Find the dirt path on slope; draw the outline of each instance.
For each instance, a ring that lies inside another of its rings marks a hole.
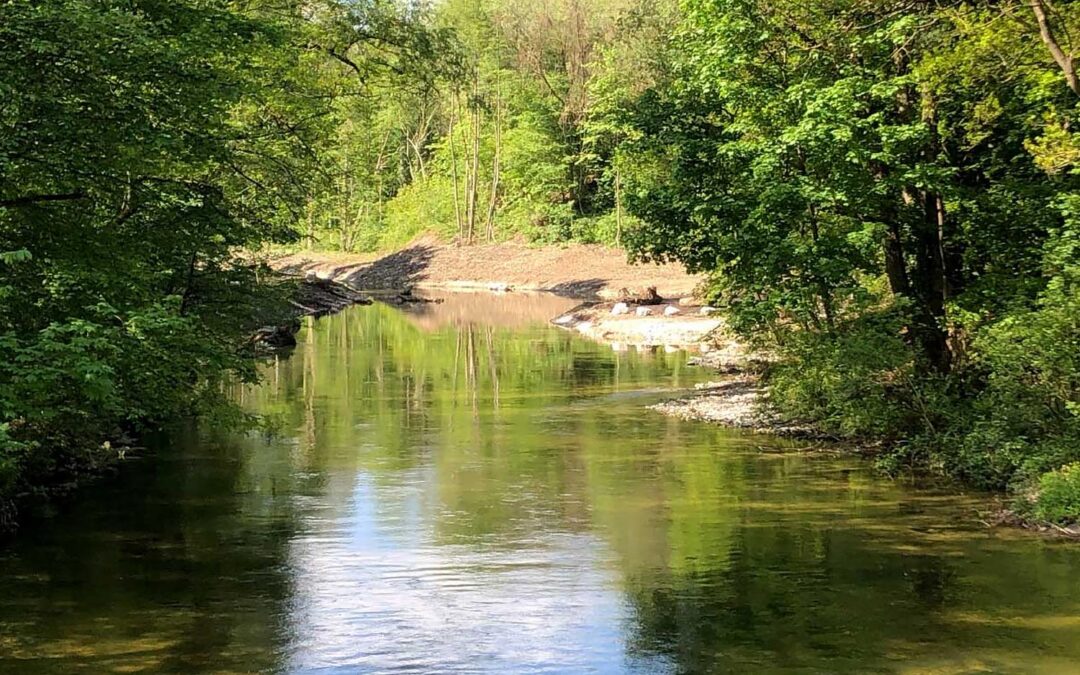
[[[419,239],[400,251],[381,256],[335,253],[303,252],[276,258],[271,264],[280,271],[296,274],[315,273],[362,290],[399,290],[406,286],[448,288],[499,288],[549,291],[572,297],[595,298],[600,291],[654,286],[665,299],[689,296],[702,277],[687,273],[681,265],[628,264],[625,251],[594,245],[572,245],[536,247],[514,242],[460,246]]]

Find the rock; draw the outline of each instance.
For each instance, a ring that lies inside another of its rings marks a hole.
[[[671,316],[676,315],[681,313],[681,310],[674,306],[670,306],[665,307],[664,312],[663,312],[665,316]]]
[[[717,308],[709,306],[704,306],[699,309],[699,314],[703,316],[711,316],[719,311]]]
[[[648,307],[644,306],[640,306],[636,308],[635,314],[638,316],[648,316],[652,314],[652,310]]]
[[[574,316],[569,314],[558,317],[552,321],[558,325],[564,325],[569,323],[574,320]]]
[[[619,302],[614,305],[611,310],[611,315],[623,315],[628,314],[630,310],[628,304],[625,302]]]
[[[264,326],[255,331],[249,340],[257,350],[272,350],[296,346],[295,333],[300,329],[299,321],[293,321],[288,323],[274,326]]]

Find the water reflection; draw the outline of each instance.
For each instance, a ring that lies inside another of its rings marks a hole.
[[[647,413],[643,403],[702,378],[680,354],[615,352],[534,321],[562,310],[506,311],[487,323],[474,295],[458,304],[426,305],[418,317],[379,304],[309,323],[293,356],[267,364],[266,384],[237,392],[244,405],[276,420],[279,436],[183,438],[82,499],[78,508],[0,554],[0,669],[16,672],[196,671],[379,672],[557,672],[902,671],[906,672],[1069,671],[1080,654],[1080,550],[1010,532],[987,533],[971,517],[977,498],[880,481],[850,458],[760,451],[765,440]]]

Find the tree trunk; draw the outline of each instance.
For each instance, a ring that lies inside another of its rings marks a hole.
[[[471,121],[472,136],[470,177],[468,181],[469,189],[467,205],[467,224],[468,228],[467,239],[469,243],[473,243],[477,216],[478,183],[479,177],[479,140],[481,120],[479,102],[474,100]],[[479,87],[478,83],[479,73],[475,74],[474,89],[474,98],[478,93]]]
[[[614,181],[615,201],[616,231],[616,238],[615,242],[617,247],[621,247],[622,243],[623,220],[622,215],[622,202],[621,179],[621,172],[616,168]]]
[[[447,135],[450,149],[453,187],[454,212],[458,230],[459,239],[464,239],[464,228],[462,216],[458,198],[459,186],[459,175],[456,157],[454,133],[458,107],[456,94],[455,95],[451,111],[451,116]]]
[[[494,242],[494,221],[497,203],[500,177],[501,145],[501,132],[502,116],[501,97],[497,92],[496,97],[496,106],[494,124],[494,150],[492,164],[492,175],[491,190],[486,221],[487,238],[489,242]]]
[[[912,280],[915,293],[919,306],[916,313],[917,329],[920,344],[932,370],[944,373],[949,371],[951,361],[945,324],[946,274],[942,241],[942,230],[944,222],[944,204],[941,195],[924,191],[919,200],[923,209],[923,218],[914,229],[916,263]]]
[[[903,242],[901,229],[893,213],[893,218],[887,225],[887,232],[883,243],[886,272],[892,293],[899,296],[910,297],[910,287],[904,255]]]

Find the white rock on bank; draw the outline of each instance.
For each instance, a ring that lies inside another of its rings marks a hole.
[[[562,325],[568,324],[574,320],[574,315],[564,315],[557,318],[553,321],[555,324]]]
[[[699,314],[703,316],[711,316],[719,311],[717,308],[709,306],[704,306],[699,309]]]
[[[681,313],[681,310],[674,306],[670,306],[665,307],[664,312],[663,312],[665,316],[671,316],[676,315]]]
[[[619,302],[614,305],[611,310],[611,315],[623,315],[628,314],[630,310],[628,304],[624,302]]]
[[[648,307],[643,306],[639,306],[634,313],[638,316],[648,316],[652,314],[652,310]]]

